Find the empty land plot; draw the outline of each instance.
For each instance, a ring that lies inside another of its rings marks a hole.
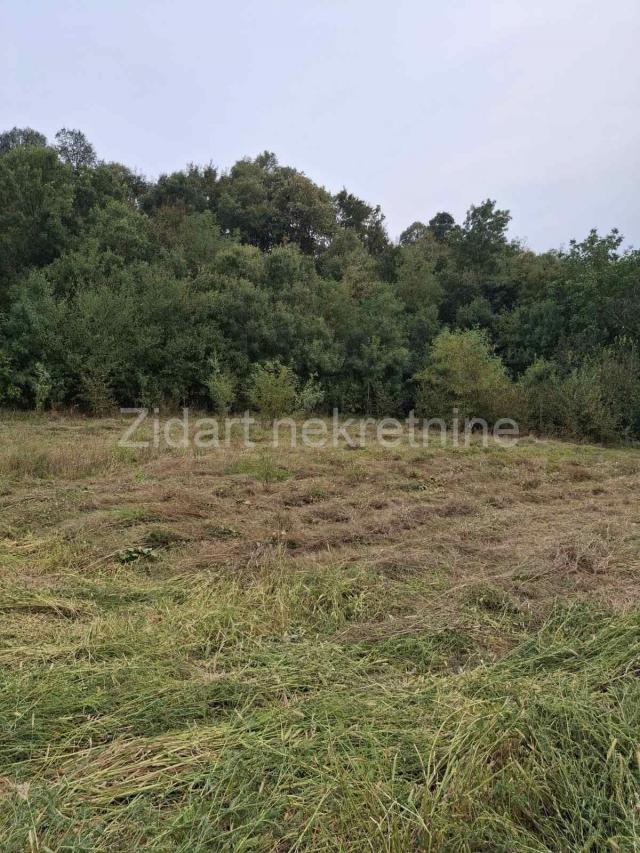
[[[631,850],[640,847],[640,452],[525,439],[516,447],[410,447],[272,448],[266,431],[250,449],[236,440],[225,450],[130,450],[117,446],[125,421],[7,416],[0,427],[0,845],[3,850],[544,850]]]

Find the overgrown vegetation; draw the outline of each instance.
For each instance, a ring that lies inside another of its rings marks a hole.
[[[3,851],[255,850],[320,851],[635,850],[640,844],[639,803],[640,657],[639,451],[526,440],[515,447],[417,448],[413,446],[284,450],[268,447],[268,432],[256,431],[256,448],[244,449],[238,436],[227,451],[205,453],[180,450],[122,452],[117,446],[125,421],[29,415],[4,417],[0,450],[0,846]]]
[[[333,196],[297,170],[279,165],[272,153],[237,162],[228,173],[197,165],[150,182],[120,164],[102,162],[82,133],[64,128],[51,146],[37,131],[16,128],[0,135],[0,405],[38,409],[74,406],[101,415],[116,405],[197,405],[223,413],[255,403],[266,414],[284,409],[403,414],[423,403],[429,417],[450,417],[452,402],[476,416],[513,417],[539,431],[597,441],[640,436],[640,252],[621,250],[622,236],[592,234],[562,250],[537,254],[507,237],[510,214],[489,200],[471,207],[462,224],[444,211],[406,228],[396,246],[386,235],[383,213],[345,190]]]

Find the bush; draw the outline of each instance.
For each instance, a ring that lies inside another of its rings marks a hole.
[[[209,398],[216,413],[222,416],[226,416],[231,409],[235,399],[236,385],[236,380],[230,372],[220,367],[219,362],[215,358],[210,361],[210,371],[207,377],[206,382]]]
[[[22,394],[9,357],[0,349],[0,404],[9,403],[15,403],[21,398]]]
[[[81,377],[81,399],[88,407],[91,414],[100,416],[104,415],[112,409],[115,405],[112,391],[106,371],[97,368],[93,368],[86,371]]]
[[[538,360],[527,369],[519,384],[524,402],[525,418],[529,427],[541,433],[597,441],[611,441],[621,437],[633,438],[640,436],[640,359],[635,349],[623,343],[603,350],[597,357],[585,362],[563,376],[558,365],[551,361]]]
[[[640,356],[634,344],[626,340],[621,340],[616,345],[603,350],[597,362],[597,367],[604,405],[615,418],[615,432],[625,438],[640,438]]]
[[[538,359],[529,367],[519,381],[523,402],[523,415],[527,425],[531,429],[541,434],[553,435],[558,434],[563,430],[566,422],[566,406],[562,384],[562,380],[559,374],[558,366],[553,362],[542,359]]]
[[[51,374],[47,368],[42,363],[37,362],[34,369],[35,375],[33,381],[33,386],[36,412],[42,413],[50,399],[53,386]]]
[[[493,354],[485,332],[476,329],[462,332],[443,331],[434,339],[425,369],[413,378],[418,384],[418,412],[424,416],[451,419],[454,407],[458,409],[460,418],[484,418],[489,424],[502,417],[513,417],[517,412],[517,397],[516,390],[508,378],[502,360]]]
[[[248,396],[251,403],[264,418],[272,418],[293,413],[296,408],[298,398],[296,376],[290,368],[276,360],[255,365],[252,371],[248,392]]]
[[[316,375],[313,373],[302,387],[297,395],[297,410],[305,414],[311,414],[316,412],[325,399],[325,393],[321,384],[317,379]]]
[[[573,370],[562,382],[561,389],[564,419],[562,433],[573,438],[600,441],[614,440],[616,431],[616,415],[607,404],[603,394],[602,379],[597,365],[587,363]]]

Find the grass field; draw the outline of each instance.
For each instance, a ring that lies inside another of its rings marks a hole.
[[[0,419],[0,850],[5,851],[227,850],[232,851],[640,851],[640,451],[523,440],[516,448],[377,447],[275,450],[264,440],[254,449],[146,452],[117,447],[125,421],[6,415]]]

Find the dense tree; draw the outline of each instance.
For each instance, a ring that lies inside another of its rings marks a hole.
[[[217,170],[210,164],[204,167],[199,167],[191,163],[185,171],[176,172],[169,175],[161,175],[157,181],[149,186],[147,192],[141,197],[141,207],[149,214],[166,207],[176,208],[183,214],[215,211],[218,197],[218,179]]]
[[[433,218],[429,220],[428,228],[430,232],[437,240],[441,242],[445,240],[455,227],[455,220],[453,216],[447,212],[438,212]]]
[[[370,254],[374,256],[382,255],[389,246],[389,242],[384,223],[384,216],[379,205],[371,206],[343,188],[335,197],[337,209],[337,221],[340,226],[346,229],[352,229],[359,237]]]
[[[333,196],[298,170],[280,165],[272,153],[239,161],[223,175],[212,165],[193,166],[149,182],[122,164],[99,162],[92,146],[81,131],[62,129],[53,146],[36,130],[15,128],[0,135],[0,404],[25,406],[76,405],[97,413],[117,404],[210,405],[220,413],[255,400],[256,377],[274,393],[286,385],[291,402],[306,412],[316,406],[377,414],[402,413],[417,405],[429,414],[449,417],[453,405],[472,416],[516,416],[532,429],[590,439],[640,438],[640,252],[622,249],[622,235],[591,233],[565,250],[536,254],[508,238],[509,213],[490,200],[471,206],[461,226],[445,211],[405,228],[396,246],[388,239],[381,210],[344,189]]]
[[[63,163],[67,164],[76,172],[84,168],[89,168],[95,166],[97,161],[96,153],[94,147],[80,130],[63,128],[55,134],[56,144],[56,148]]]
[[[46,137],[41,133],[31,128],[21,128],[15,127],[10,130],[0,133],[0,156],[17,147],[26,146],[46,147],[47,143]]]
[[[470,267],[474,269],[491,271],[495,269],[499,255],[507,245],[507,237],[506,233],[511,217],[509,211],[497,209],[495,200],[487,200],[478,206],[472,205],[467,213],[463,224],[457,235],[456,245],[458,262],[461,267]],[[437,234],[437,230],[442,230],[440,224],[431,229]],[[440,217],[447,215],[439,213]]]
[[[30,146],[17,146],[0,158],[0,286],[5,288],[23,270],[31,266],[45,267],[70,243],[74,190],[70,168],[61,163],[55,151],[49,148]],[[0,293],[0,302],[4,294]]]
[[[303,174],[292,168],[280,166],[273,153],[265,152],[253,160],[243,160],[236,163],[229,173],[220,179],[217,212],[219,222],[224,231],[230,235],[238,234],[241,239],[266,251],[289,242],[296,243],[304,253],[314,254],[327,243],[335,228],[335,213],[331,197],[323,188],[317,186]]]
[[[420,241],[424,241],[429,233],[429,228],[420,221],[415,221],[407,228],[402,232],[399,238],[399,245],[404,248]]]
[[[117,163],[98,163],[94,168],[81,170],[79,174],[75,175],[74,185],[75,189],[74,209],[78,227],[86,220],[92,208],[102,206],[112,199],[123,201],[133,206],[137,205],[146,188],[146,182],[141,176],[137,175],[126,167]]]

